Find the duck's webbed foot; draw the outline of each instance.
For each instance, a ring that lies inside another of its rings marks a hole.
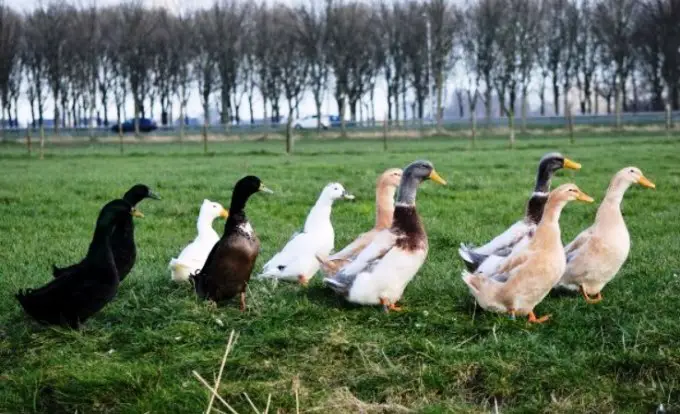
[[[399,306],[395,303],[391,303],[388,299],[384,298],[380,298],[380,303],[382,306],[385,313],[387,313],[390,311],[394,311],[398,312],[403,310],[403,308]]]
[[[600,302],[603,298],[601,292],[598,292],[596,296],[592,298],[587,294],[585,289],[582,284],[581,286],[580,284],[580,290],[586,302],[590,304],[595,304]]]
[[[532,310],[528,315],[528,322],[531,323],[541,324],[549,320],[551,316],[552,315],[545,315],[539,318],[538,319]]]

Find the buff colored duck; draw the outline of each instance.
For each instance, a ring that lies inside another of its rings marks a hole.
[[[342,267],[354,259],[359,252],[375,239],[376,235],[385,229],[391,227],[394,211],[394,197],[402,177],[402,170],[398,168],[391,168],[382,173],[378,178],[376,184],[376,218],[374,228],[367,232],[361,234],[352,242],[344,248],[327,258],[317,257],[321,264],[321,270],[327,276],[332,276]]]
[[[549,319],[549,314],[538,319],[534,313],[535,306],[540,303],[560,279],[566,267],[566,258],[561,239],[559,219],[562,210],[568,202],[575,200],[593,203],[593,199],[584,193],[575,184],[565,184],[552,191],[548,197],[543,216],[526,248],[511,257],[500,266],[494,274],[488,276],[481,273],[463,272],[463,279],[481,307],[486,310],[507,313],[514,319],[516,314],[527,315],[529,323],[543,323]]]
[[[618,172],[611,181],[604,199],[599,208],[593,225],[579,234],[574,240],[565,247],[565,251],[567,263],[566,269],[559,283],[560,286],[572,290],[579,290],[588,303],[597,303],[602,300],[601,292],[605,285],[613,279],[627,259],[630,248],[630,237],[621,210],[621,203],[626,190],[633,184],[639,184],[648,188],[655,188],[655,184],[645,177],[637,167],[626,167]]]

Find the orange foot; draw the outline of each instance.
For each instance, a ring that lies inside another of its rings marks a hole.
[[[386,313],[390,311],[390,310],[398,312],[404,310],[399,306],[394,303],[391,303],[388,299],[384,298],[380,298],[380,303],[383,307],[383,309]]]
[[[600,302],[603,298],[600,291],[599,291],[595,297],[596,298],[591,298],[586,292],[583,286],[584,285],[580,285],[580,290],[586,302],[590,304],[595,304]]]
[[[309,280],[302,275],[299,275],[298,278],[298,283],[303,286],[308,286]]]
[[[552,315],[546,315],[539,318],[538,319],[532,310],[528,315],[528,322],[531,323],[535,323],[540,324],[545,322],[548,321],[551,316]]]

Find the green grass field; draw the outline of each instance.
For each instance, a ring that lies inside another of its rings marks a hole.
[[[0,145],[0,412],[91,413],[195,413],[205,411],[209,392],[191,375],[194,369],[210,382],[216,375],[231,329],[239,336],[227,362],[219,394],[240,413],[252,413],[245,392],[262,411],[271,393],[273,412],[295,413],[298,390],[300,413],[400,412],[403,408],[426,413],[498,411],[505,413],[653,412],[662,402],[670,413],[680,409],[680,321],[677,310],[680,285],[680,141],[654,137],[579,138],[574,146],[563,138],[521,140],[516,150],[507,150],[505,141],[483,141],[472,151],[466,141],[437,139],[390,142],[390,152],[382,152],[381,141],[300,141],[297,156],[282,155],[283,142],[214,143],[205,157],[201,145],[129,145],[121,158],[117,146],[51,147],[44,161],[26,158],[24,148]],[[307,288],[252,280],[247,313],[240,313],[237,300],[217,309],[196,300],[192,287],[171,282],[166,263],[195,236],[195,219],[204,197],[228,204],[234,182],[245,174],[256,174],[277,194],[253,196],[246,209],[262,243],[257,270],[303,225],[307,212],[326,183],[337,180],[358,197],[355,202],[336,202],[333,212],[337,249],[374,224],[374,179],[388,167],[403,167],[418,158],[430,159],[450,185],[422,184],[418,194],[418,208],[429,234],[430,250],[428,260],[404,293],[404,312],[385,314],[378,308],[350,306],[323,287],[318,275]],[[479,309],[460,278],[462,264],[455,251],[460,242],[485,242],[522,216],[525,201],[531,191],[538,159],[547,151],[560,151],[583,165],[581,172],[559,171],[552,186],[574,181],[597,201],[593,204],[570,203],[561,217],[565,243],[591,223],[613,173],[634,164],[658,185],[656,191],[633,186],[624,198],[624,213],[632,238],[631,256],[617,277],[603,292],[604,302],[589,306],[578,296],[551,295],[536,308],[537,314],[553,314],[549,323],[535,326]],[[114,300],[78,332],[40,326],[27,318],[14,298],[17,289],[38,286],[49,280],[51,264],[66,265],[83,258],[99,208],[137,182],[147,183],[163,197],[162,201],[145,200],[139,207],[147,217],[136,220],[137,264]],[[215,407],[226,413],[227,408],[216,402]]]

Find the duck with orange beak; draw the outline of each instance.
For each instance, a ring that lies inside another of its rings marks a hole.
[[[491,275],[463,271],[463,279],[480,306],[486,310],[507,313],[514,319],[515,315],[527,315],[529,323],[541,323],[549,320],[549,315],[538,318],[534,313],[534,309],[547,295],[563,274],[566,267],[566,258],[561,239],[559,220],[561,212],[568,202],[576,200],[592,203],[593,199],[584,193],[575,184],[565,184],[550,192],[542,218],[536,229],[535,234],[525,249],[512,255]]]
[[[630,237],[621,210],[621,203],[626,190],[635,183],[648,188],[656,188],[655,184],[645,177],[639,168],[630,166],[622,169],[612,179],[603,201],[598,208],[594,224],[582,232],[570,243],[565,248],[567,266],[558,286],[573,290],[579,290],[588,303],[597,303],[602,300],[601,292],[605,285],[613,279],[627,259],[630,249]]]

